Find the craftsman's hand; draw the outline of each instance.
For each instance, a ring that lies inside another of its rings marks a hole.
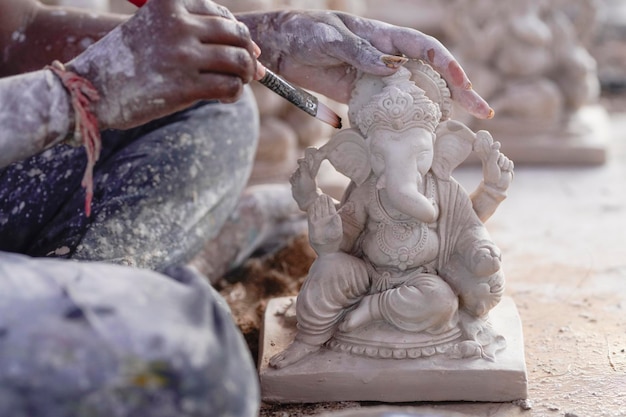
[[[348,101],[352,87],[359,71],[382,76],[393,74],[404,61],[401,56],[412,59],[421,59],[430,64],[447,82],[452,94],[452,98],[470,113],[479,118],[489,118],[493,116],[492,108],[472,89],[469,79],[448,50],[437,40],[416,30],[392,25],[344,13],[327,11],[289,11],[264,14],[244,14],[236,17],[248,25],[255,40],[263,52],[259,60],[293,82],[344,103]]]
[[[217,99],[223,101],[234,101],[242,93],[243,85],[255,78],[256,66],[256,56],[260,52],[251,39],[247,26],[235,20],[228,10],[208,0],[151,0],[127,21],[115,29],[68,64],[67,68],[90,80],[99,91],[102,98],[94,105],[101,128],[129,128],[182,109],[201,99]]]

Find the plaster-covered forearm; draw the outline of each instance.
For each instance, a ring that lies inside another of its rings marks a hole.
[[[28,0],[9,0],[9,5],[4,7],[21,9],[14,18],[20,22],[10,34],[0,30],[5,35],[0,37],[0,46],[3,52],[0,56],[0,75],[5,76],[32,71],[42,68],[54,60],[66,62],[75,57],[129,17],[128,16],[96,12],[74,8],[47,6]],[[4,18],[0,16],[0,24]],[[6,11],[2,8],[0,14]]]
[[[66,137],[71,126],[71,106],[68,94],[58,78],[50,70],[42,70],[34,72],[0,79],[0,168],[35,154],[61,141]]]

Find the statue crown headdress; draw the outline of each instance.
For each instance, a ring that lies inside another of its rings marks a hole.
[[[420,89],[410,78],[412,73],[401,67],[397,72],[390,76],[383,78],[384,86],[381,92],[371,97],[371,101],[360,109],[356,116],[356,123],[362,134],[366,136],[373,127],[399,131],[403,131],[415,127],[421,127],[433,133],[442,116],[439,106],[427,97],[424,90]]]

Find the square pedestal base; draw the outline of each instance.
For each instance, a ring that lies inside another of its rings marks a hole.
[[[491,323],[495,330],[504,336],[508,347],[497,353],[495,363],[482,359],[450,359],[442,355],[415,359],[376,359],[332,351],[325,348],[283,369],[269,368],[269,358],[287,348],[296,334],[295,319],[284,316],[285,307],[294,301],[293,297],[272,299],[268,304],[265,315],[260,343],[259,364],[262,398],[265,402],[301,403],[347,401],[409,402],[420,401],[475,401],[504,402],[527,398],[527,377],[524,354],[521,321],[514,302],[510,297],[506,297],[490,313]]]

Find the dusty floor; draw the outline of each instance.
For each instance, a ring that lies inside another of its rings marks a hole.
[[[488,223],[492,236],[502,249],[507,276],[507,294],[515,299],[523,322],[531,409],[510,403],[475,403],[409,404],[412,410],[439,416],[528,416],[626,416],[626,113],[613,113],[609,161],[605,165],[589,167],[542,167],[518,166],[509,197]],[[236,317],[249,342],[253,356],[257,353],[258,325],[266,297],[295,294],[314,255],[306,245],[306,236],[292,241],[285,249],[269,258],[251,260],[238,275],[228,279],[241,282],[224,286],[222,291],[233,308]],[[261,417],[308,416],[344,409],[361,409],[374,405],[362,403],[343,403],[290,406],[262,404]],[[456,172],[455,177],[470,190],[480,181],[478,168],[466,167]]]

